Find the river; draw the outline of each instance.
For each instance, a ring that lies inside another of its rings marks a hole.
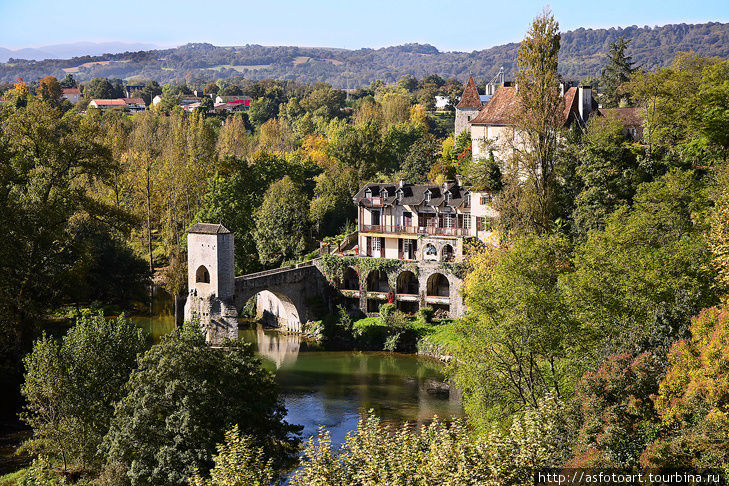
[[[305,426],[301,436],[305,440],[316,434],[320,424],[328,429],[335,444],[342,444],[347,433],[356,429],[358,420],[371,409],[387,424],[397,425],[407,422],[414,424],[426,424],[431,422],[434,416],[449,419],[463,416],[463,409],[459,394],[453,391],[449,393],[443,385],[443,364],[432,359],[413,355],[383,352],[337,351],[324,351],[302,339],[301,335],[268,330],[258,326],[239,331],[239,337],[253,344],[267,368],[275,372],[288,413],[287,422]],[[134,318],[135,322],[152,334],[155,340],[174,329],[173,316],[163,315],[150,318]]]

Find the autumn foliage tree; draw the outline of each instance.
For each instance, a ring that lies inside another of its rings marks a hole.
[[[655,402],[656,409],[667,431],[646,450],[641,458],[643,466],[664,467],[675,466],[698,467],[729,467],[729,313],[726,308],[713,307],[704,310],[693,320],[690,329],[692,337],[678,341],[672,348],[668,356],[669,366],[665,379],[661,382]]]

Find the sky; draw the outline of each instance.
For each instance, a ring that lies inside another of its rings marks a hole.
[[[423,0],[296,0],[258,1],[142,0],[105,1],[101,0],[0,0],[0,47],[13,49],[82,41],[115,41],[151,43],[164,47],[176,46],[191,42],[208,42],[220,46],[254,44],[340,47],[354,49],[365,47],[375,48],[412,42],[429,43],[444,51],[469,51],[483,49],[504,43],[520,41],[535,16],[539,14],[547,2],[520,0],[494,0],[488,1],[460,0],[456,2]],[[729,22],[729,0],[611,0],[607,1],[553,0],[549,4],[563,31],[584,27],[653,26],[674,23]]]

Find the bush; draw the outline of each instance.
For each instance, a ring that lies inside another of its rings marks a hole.
[[[433,308],[429,306],[426,306],[419,309],[418,314],[419,318],[421,318],[424,322],[428,323],[432,322],[432,317],[433,319],[434,312]]]
[[[397,309],[394,303],[385,303],[380,306],[379,312],[380,316],[383,320],[383,322],[387,322],[390,317],[395,313]]]

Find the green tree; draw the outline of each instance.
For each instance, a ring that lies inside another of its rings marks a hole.
[[[108,79],[98,77],[93,79],[85,86],[84,93],[85,98],[89,99],[110,99],[120,97],[120,95],[112,84]]]
[[[587,241],[576,250],[574,273],[564,279],[564,285],[571,305],[586,328],[592,329],[596,336],[604,336],[603,348],[610,354],[650,352],[664,356],[672,342],[684,335],[690,318],[700,309],[715,304],[717,297],[714,291],[715,273],[711,265],[711,254],[704,236],[706,225],[702,216],[708,203],[701,184],[693,171],[674,170],[655,181],[639,185],[632,208],[620,208],[608,217],[604,231],[590,233]]]
[[[33,428],[33,437],[24,445],[27,449],[62,459],[65,467],[69,464],[92,469],[99,466],[102,460],[98,450],[102,440],[108,431],[115,404],[123,395],[123,388],[136,364],[137,356],[147,348],[147,341],[141,330],[126,318],[107,319],[102,315],[79,318],[60,344],[45,336],[36,342],[31,353],[24,359],[26,373],[22,391],[27,403],[21,418]]]
[[[608,60],[607,65],[602,69],[600,84],[601,88],[603,88],[601,100],[604,107],[616,107],[630,104],[630,94],[624,90],[624,86],[630,79],[636,70],[631,56],[626,54],[626,50],[630,44],[631,40],[621,36],[614,42],[610,44],[607,56]]]
[[[281,180],[271,185],[263,196],[263,200],[261,205],[254,214],[256,225],[254,236],[259,254],[259,258],[262,263],[277,263],[298,257],[306,250],[307,244],[308,216],[308,201],[298,185],[294,183],[289,176],[284,176]]]
[[[261,97],[253,101],[249,110],[248,111],[248,115],[252,123],[259,127],[269,120],[276,117],[278,115],[279,105],[276,101],[263,97]]]
[[[68,73],[64,76],[64,77],[59,83],[62,89],[74,88],[77,87],[77,83],[72,74]]]
[[[185,485],[196,470],[205,475],[211,467],[213,451],[225,438],[225,433],[237,424],[241,433],[251,437],[253,447],[262,447],[267,457],[272,457],[277,465],[285,464],[296,447],[299,440],[291,435],[301,429],[283,421],[286,412],[279,398],[272,374],[264,369],[248,343],[230,342],[225,351],[210,349],[196,324],[192,323],[163,338],[161,343],[152,347],[139,361],[138,368],[124,388],[125,395],[117,405],[110,430],[105,440],[108,461],[124,464],[132,485]]]
[[[460,338],[456,351],[455,380],[464,393],[466,410],[470,421],[483,433],[493,420],[507,417],[518,411],[537,406],[540,399],[550,394],[559,397],[568,397],[572,393],[579,371],[581,357],[591,340],[580,329],[572,315],[558,284],[559,277],[571,272],[570,247],[566,238],[554,235],[524,237],[516,240],[508,251],[488,251],[474,255],[471,260],[471,270],[464,283],[465,302],[470,311],[456,326]]]
[[[525,219],[529,224],[531,230],[544,233],[550,230],[553,221],[555,196],[558,133],[564,123],[563,104],[559,95],[559,80],[557,72],[560,37],[558,25],[550,10],[546,9],[533,22],[531,27],[518,49],[516,80],[520,105],[514,120],[515,133],[513,142],[511,167],[509,171],[511,184],[521,186],[521,195],[527,215]]]
[[[574,220],[576,232],[585,237],[589,231],[602,229],[608,216],[621,205],[630,205],[639,184],[651,180],[653,175],[646,170],[646,164],[640,164],[636,151],[632,149],[629,139],[624,135],[622,121],[608,117],[594,117],[589,121],[587,134],[579,149],[580,162],[576,170],[583,186],[575,200],[575,208],[572,214]]]

